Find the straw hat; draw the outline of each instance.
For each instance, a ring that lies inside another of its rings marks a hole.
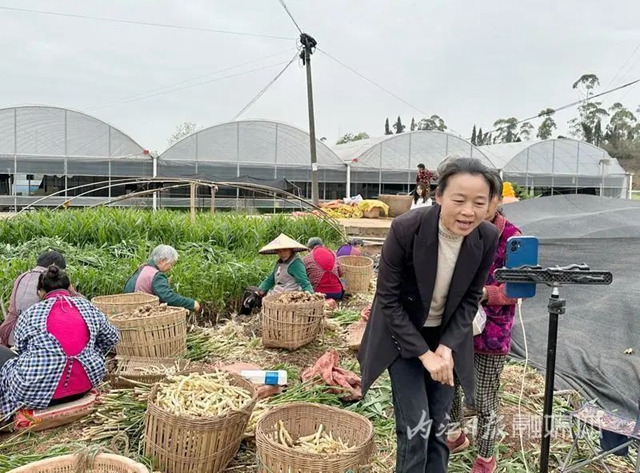
[[[283,249],[289,249],[293,251],[293,252],[308,251],[308,248],[283,233],[281,233],[278,237],[262,248],[259,251],[260,254],[276,254],[277,251]]]

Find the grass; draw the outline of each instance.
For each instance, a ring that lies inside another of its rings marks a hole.
[[[37,211],[0,221],[0,300],[7,301],[15,278],[21,273],[33,267],[38,254],[50,249],[60,251],[66,258],[69,277],[78,291],[89,298],[101,295],[121,293],[127,280],[139,265],[146,261],[152,249],[159,243],[170,244],[178,249],[180,257],[170,274],[174,288],[179,294],[199,300],[205,309],[205,318],[212,320],[237,308],[245,287],[258,284],[273,268],[275,257],[257,255],[258,249],[283,232],[303,243],[313,236],[321,237],[329,246],[336,247],[343,242],[343,235],[326,222],[314,217],[289,218],[284,215],[265,217],[255,217],[239,214],[198,214],[195,224],[191,224],[187,214],[165,210],[154,213],[133,209],[100,208],[63,211]]]
[[[338,406],[369,418],[375,428],[377,452],[372,467],[374,473],[388,473],[394,469],[396,442],[390,381],[386,374],[381,377],[362,401],[346,404],[322,387],[300,382],[300,374],[329,348],[338,351],[341,367],[359,373],[355,352],[346,348],[346,327],[359,319],[361,310],[371,301],[372,294],[354,296],[340,306],[327,321],[322,339],[295,351],[264,349],[261,344],[260,322],[257,317],[233,317],[230,313],[244,286],[258,282],[273,265],[273,258],[257,256],[257,249],[282,231],[304,243],[309,236],[322,236],[331,246],[341,242],[341,235],[314,220],[288,219],[281,217],[258,218],[226,214],[221,216],[199,215],[197,225],[191,225],[183,214],[165,211],[156,214],[135,210],[102,209],[95,211],[36,212],[0,223],[0,287],[7,297],[14,277],[33,266],[37,254],[49,248],[61,250],[68,260],[70,276],[80,291],[89,296],[119,292],[128,276],[158,242],[170,243],[179,249],[180,259],[172,273],[173,284],[180,292],[204,300],[215,317],[199,318],[188,334],[188,356],[194,367],[210,368],[221,363],[253,363],[265,369],[285,369],[291,384],[286,391],[260,404],[268,407],[300,400]],[[146,405],[143,388],[115,391],[105,385],[106,401],[97,412],[80,423],[40,433],[0,434],[0,473],[33,461],[92,446],[114,450],[151,466],[151,461],[140,454],[141,427]],[[517,415],[523,367],[521,363],[509,362],[504,370],[501,392],[501,411],[505,421],[499,444],[499,473],[537,472],[539,449],[538,427],[524,435],[522,448],[512,420]],[[538,420],[542,412],[543,378],[529,367],[525,373],[525,394],[521,403],[522,413]],[[255,442],[248,437],[226,472],[256,472]],[[451,473],[468,472],[476,454],[475,448],[450,457]],[[555,438],[552,444],[552,467],[556,467],[569,449],[566,438]],[[631,471],[629,460],[615,458],[606,460],[612,471],[619,473]],[[569,400],[559,397],[554,402],[554,414],[564,415],[572,408]],[[585,472],[601,472],[597,466]]]

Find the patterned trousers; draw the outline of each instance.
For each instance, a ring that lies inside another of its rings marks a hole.
[[[493,456],[496,439],[498,433],[499,409],[500,402],[499,397],[500,379],[506,359],[506,355],[492,355],[474,354],[475,389],[475,409],[477,413],[477,429],[475,435],[475,439],[478,449],[478,455],[486,459]],[[451,427],[462,427],[463,419],[462,411],[463,391],[460,385],[456,380],[451,416]]]

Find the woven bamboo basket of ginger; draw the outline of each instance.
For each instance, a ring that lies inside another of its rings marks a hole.
[[[370,471],[370,463],[375,450],[373,424],[363,416],[342,409],[318,404],[299,402],[273,408],[261,417],[256,426],[256,436],[258,469],[260,473],[282,472],[293,473],[321,472],[326,473],[362,473]]]
[[[145,419],[144,456],[157,460],[159,470],[169,473],[215,473],[223,471],[236,454],[256,403],[257,393],[252,383],[236,374],[218,370],[209,373],[188,371],[183,374],[169,377],[164,381],[154,385],[150,393]]]
[[[187,322],[188,310],[181,308],[168,306],[164,304],[155,305],[147,304],[139,307],[132,311],[111,315],[110,320],[120,333],[120,340],[116,347],[116,355],[123,356],[154,358],[163,358],[181,356],[186,352]]]
[[[320,332],[324,315],[324,294],[311,294],[304,292],[287,292],[278,294],[272,294],[265,297],[262,303],[262,341],[264,347],[273,348],[282,348],[294,350],[314,341]]]

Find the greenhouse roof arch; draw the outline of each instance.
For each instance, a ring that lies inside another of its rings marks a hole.
[[[20,158],[63,158],[67,160],[79,159],[84,160],[91,159],[143,157],[149,160],[148,152],[132,138],[120,130],[99,119],[81,112],[59,107],[38,105],[26,105],[0,109],[0,156]]]
[[[626,171],[622,168],[616,159],[611,157],[605,150],[587,142],[565,138],[557,138],[543,141],[508,143],[482,147],[504,173],[514,175],[560,175],[594,177],[604,175],[625,175]]]
[[[248,164],[260,166],[295,167],[310,167],[310,134],[289,124],[267,120],[241,120],[212,126],[193,133],[174,144],[162,153],[159,158],[160,161],[188,161],[192,162]],[[321,141],[316,140],[317,162],[320,168],[344,169],[345,165],[332,150]]]
[[[479,148],[467,141],[450,133],[438,131],[416,131],[399,134],[389,135],[351,142],[331,147],[337,156],[345,163],[353,162],[353,168],[381,169],[399,171],[414,171],[419,163],[423,163],[427,169],[435,170],[442,161],[449,157],[466,157],[480,159],[486,165],[492,168],[496,167],[488,155]]]

